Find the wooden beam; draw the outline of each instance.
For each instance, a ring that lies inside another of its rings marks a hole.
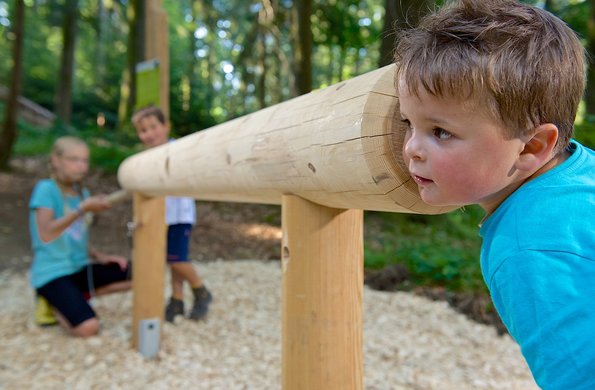
[[[139,349],[139,324],[141,320],[157,318],[162,322],[164,314],[164,277],[166,257],[166,242],[165,203],[163,197],[148,197],[135,193],[133,197],[133,205],[134,221],[132,274],[133,296],[133,311],[132,344],[135,349]]]
[[[310,93],[251,114],[187,136],[174,142],[140,153],[125,160],[119,169],[118,175],[121,186],[126,189],[153,195],[173,195],[188,196],[203,200],[246,202],[280,204],[282,195],[290,193],[328,207],[433,214],[449,211],[452,207],[431,207],[421,201],[416,185],[411,179],[402,162],[401,152],[404,134],[398,112],[398,100],[394,83],[394,66],[389,66],[327,88]]]
[[[334,209],[312,203],[297,196],[287,195],[282,200],[283,243],[282,248],[283,291],[282,296],[283,307],[282,340],[282,381],[284,390],[319,389],[330,390],[363,389],[362,302],[363,280],[363,211]]]

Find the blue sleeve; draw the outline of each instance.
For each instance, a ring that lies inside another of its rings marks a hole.
[[[61,214],[62,205],[61,198],[61,194],[51,180],[42,180],[36,184],[33,190],[29,204],[29,209],[34,210],[40,208],[46,208],[54,210],[56,214]]]
[[[554,251],[538,251],[526,250],[508,258],[496,272],[490,284],[492,298],[496,307],[513,338],[517,341],[538,385],[544,389],[595,389],[595,298],[595,261],[568,252]]]

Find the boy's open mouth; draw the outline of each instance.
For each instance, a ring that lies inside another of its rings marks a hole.
[[[417,184],[420,185],[426,185],[432,183],[433,181],[429,179],[416,175],[412,175],[412,177]]]

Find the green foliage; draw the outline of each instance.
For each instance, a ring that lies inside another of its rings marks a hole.
[[[13,155],[18,156],[35,156],[48,154],[54,139],[48,130],[41,130],[20,121],[18,123],[18,128],[19,136],[13,150]]]
[[[59,136],[70,135],[80,137],[89,145],[91,157],[91,166],[107,173],[116,173],[120,164],[124,159],[140,150],[140,146],[136,143],[121,136],[115,137],[105,133],[103,135],[121,142],[111,142],[106,140],[96,129],[90,128],[81,130],[71,127],[67,127],[57,124],[48,129],[43,129],[31,126],[19,121],[19,136],[13,152],[15,156],[45,156],[49,155],[53,143]]]
[[[411,273],[412,282],[416,285],[435,285],[442,286],[454,291],[485,291],[479,263],[480,243],[477,226],[484,213],[477,205],[443,215],[435,216],[425,216],[370,212],[366,214],[367,226],[375,226],[379,228],[366,232],[365,245],[365,268],[376,269],[398,263],[405,265]]]
[[[595,123],[590,122],[586,121],[582,121],[584,122],[575,125],[575,138],[584,145],[590,148],[595,150]]]

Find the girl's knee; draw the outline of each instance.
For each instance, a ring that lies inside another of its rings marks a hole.
[[[100,328],[100,324],[98,318],[92,318],[83,322],[77,326],[71,329],[71,333],[75,336],[85,338],[95,335],[99,332]]]

